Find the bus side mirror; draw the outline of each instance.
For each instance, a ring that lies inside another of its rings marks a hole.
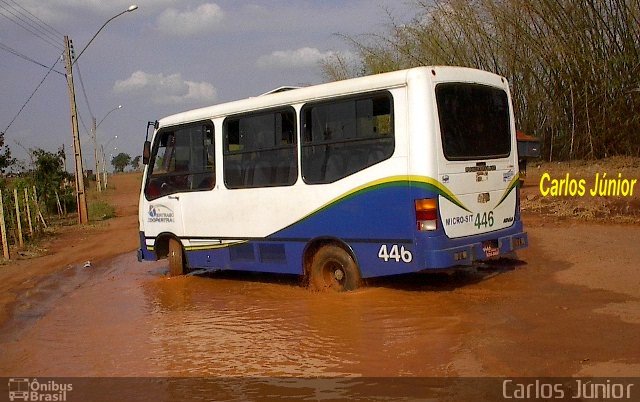
[[[143,153],[143,164],[146,165],[148,164],[150,160],[151,143],[150,141],[146,141],[144,142]]]

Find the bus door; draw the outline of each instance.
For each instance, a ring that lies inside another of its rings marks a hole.
[[[185,236],[189,231],[185,224],[184,216],[189,207],[188,200],[190,193],[205,190],[211,190],[215,183],[213,150],[213,125],[209,122],[193,124],[160,130],[155,136],[145,189],[145,196],[148,201],[147,222],[145,226],[146,237],[155,236],[161,233],[170,233],[180,238]]]
[[[437,84],[435,89],[442,151],[439,156],[439,181],[448,189],[448,193],[441,196],[439,200],[439,209],[445,233],[450,239],[490,232],[511,226],[515,220],[517,168],[513,138],[509,97],[505,89],[487,85],[453,82]]]

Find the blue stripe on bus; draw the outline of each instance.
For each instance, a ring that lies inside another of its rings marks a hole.
[[[498,240],[501,255],[514,251],[512,238],[523,238],[526,246],[526,234],[522,233],[522,222],[517,220],[508,228],[467,238],[448,239],[441,226],[434,232],[416,232],[414,199],[435,198],[442,194],[436,187],[417,185],[409,180],[386,185],[377,185],[364,191],[356,191],[329,204],[297,222],[265,238],[230,239],[226,240],[244,240],[241,244],[211,247],[201,246],[196,250],[187,247],[186,252],[188,266],[196,268],[227,269],[295,274],[302,274],[303,253],[309,241],[318,238],[334,238],[346,243],[353,251],[364,278],[397,274],[471,264],[473,260],[481,260],[486,258],[482,249],[482,241]],[[392,259],[385,261],[377,255],[383,243],[390,248],[395,244],[412,254],[411,262]],[[142,259],[156,260],[155,253],[147,248],[145,241],[146,237],[141,233]],[[453,254],[466,251],[467,259],[455,260]],[[373,234],[384,232],[384,238],[375,239]],[[204,240],[209,238],[185,236],[181,238]],[[225,240],[216,236],[215,240]]]

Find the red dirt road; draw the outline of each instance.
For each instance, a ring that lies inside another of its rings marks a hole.
[[[109,182],[110,188],[106,193],[108,202],[116,208],[116,218],[86,226],[82,228],[76,226],[62,227],[52,240],[45,244],[47,250],[46,255],[38,258],[14,261],[9,264],[0,267],[0,324],[8,318],[12,304],[20,294],[27,292],[39,282],[51,274],[72,265],[90,261],[94,264],[117,255],[134,250],[138,247],[138,230],[137,207],[141,176],[140,172],[110,176]]]

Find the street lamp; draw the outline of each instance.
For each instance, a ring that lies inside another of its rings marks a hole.
[[[107,20],[93,36],[87,44],[81,51],[75,59],[74,64],[75,64],[80,57],[88,47],[102,30],[106,25],[114,19],[128,12],[131,12],[137,9],[139,7],[136,5],[131,5],[125,10],[119,13]]]
[[[64,54],[66,74],[70,105],[74,152],[75,168],[75,177],[76,195],[78,211],[78,219],[80,224],[84,224],[88,223],[88,213],[86,197],[84,186],[84,171],[82,162],[82,158],[78,124],[78,118],[75,97],[75,89],[73,81],[72,68],[75,63],[106,25],[111,21],[124,13],[134,11],[139,7],[132,5],[126,10],[117,14],[106,21],[93,36],[77,57],[73,61],[72,54],[72,47],[71,42],[68,36],[64,36],[64,41],[65,49]]]
[[[117,107],[111,110],[97,123],[96,128],[105,120],[107,116],[113,112],[122,108],[122,105],[118,105]]]
[[[95,174],[98,193],[102,191],[102,187],[104,183],[101,183],[100,172],[100,168],[98,148],[97,135],[97,129],[102,122],[114,111],[121,109],[123,105],[118,105],[117,107],[111,110],[96,124],[96,119],[94,116],[92,119],[92,136],[94,147]]]

